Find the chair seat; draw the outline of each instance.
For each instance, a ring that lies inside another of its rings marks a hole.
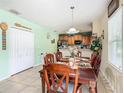
[[[69,62],[69,59],[67,58],[60,58],[59,61],[62,62]]]
[[[84,68],[79,68],[80,74],[80,76],[84,78],[85,80],[88,79],[92,80],[96,80],[96,77],[95,73],[92,68],[86,68],[82,69]]]

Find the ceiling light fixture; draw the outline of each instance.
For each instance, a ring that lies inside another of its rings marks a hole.
[[[70,8],[72,11],[72,27],[66,32],[69,34],[75,34],[79,32],[80,31],[75,29],[77,28],[75,28],[73,22],[74,20],[73,11],[75,7],[73,6],[70,7]]]

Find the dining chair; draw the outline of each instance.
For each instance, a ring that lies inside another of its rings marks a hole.
[[[94,61],[92,65],[92,68],[80,68],[82,69],[78,71],[82,71],[78,73],[81,73],[80,76],[84,77],[84,82],[86,82],[82,85],[86,85],[90,82],[86,80],[90,79],[89,80],[91,79],[91,81],[96,78],[93,77],[99,78],[98,77],[98,75],[100,70],[101,60],[101,54],[99,53],[96,55],[98,56],[92,55],[93,58],[94,56],[96,57],[95,60],[93,59]],[[97,92],[97,81],[96,84],[94,83],[91,83],[91,86],[94,86],[94,84],[96,85],[95,89],[95,93],[98,93]],[[93,89],[88,90],[91,92],[89,93],[94,93],[92,90]],[[83,90],[82,89],[82,91],[83,91]]]
[[[95,62],[98,55],[98,53],[97,52],[93,52],[91,55],[91,59],[89,60],[92,67],[93,67],[94,63]]]
[[[97,52],[93,52],[91,55],[91,58],[84,57],[80,57],[83,58],[82,61],[87,63],[91,63],[90,64],[92,68],[96,60],[98,53]],[[85,60],[84,61],[84,59],[85,59]]]
[[[95,73],[98,78],[99,69],[100,71],[101,59],[101,54],[99,53],[95,54],[93,54],[91,60],[92,61],[89,61],[91,65],[91,68],[88,69],[92,69]]]
[[[62,52],[58,51],[55,53],[56,61],[59,62],[68,62],[70,60],[67,58],[63,58],[62,56]]]
[[[54,63],[54,55],[49,53],[50,54],[46,54],[44,58],[44,62],[45,64]]]
[[[53,63],[55,64],[51,64],[45,65],[43,67],[43,71],[45,82],[47,86],[47,93],[77,93],[78,79],[78,70],[71,71],[73,70],[71,69],[67,66],[63,64],[57,64]],[[70,74],[74,74],[75,75],[75,79],[74,83],[70,83],[69,80],[69,76]]]
[[[79,52],[78,50],[77,57],[81,58],[82,54],[80,50]]]
[[[83,77],[78,79],[80,80],[78,80],[81,85],[80,84],[80,89],[82,92],[80,93],[84,92],[83,93],[97,93],[97,77],[93,69],[91,68],[79,68],[79,73],[80,73],[79,77]],[[85,86],[87,88],[82,88]],[[80,83],[81,82],[83,83]],[[88,85],[88,86],[87,87],[87,85]],[[88,91],[89,91],[90,92],[88,92]]]
[[[98,77],[99,72],[101,63],[101,54],[99,54],[96,59],[96,60],[93,65],[93,67],[92,67],[97,77]]]
[[[58,51],[55,53],[56,59],[57,62],[61,60],[60,59],[62,58],[62,52]]]

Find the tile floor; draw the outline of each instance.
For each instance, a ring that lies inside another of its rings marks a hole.
[[[0,84],[0,93],[42,93],[41,88],[40,76],[38,72],[39,71],[41,70],[41,66],[36,66],[38,67],[35,67],[20,73],[13,76],[6,80],[1,81]]]
[[[39,71],[40,71],[42,66],[36,66],[38,67],[34,67],[30,69],[20,73],[13,76],[8,79],[4,80],[0,82],[0,93],[42,93],[41,85],[40,76],[38,72]],[[104,93],[104,91],[102,86],[103,85],[99,83],[99,78],[98,81],[98,87],[99,87],[98,89],[98,93]]]

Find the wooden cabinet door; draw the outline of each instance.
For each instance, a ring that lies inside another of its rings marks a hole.
[[[68,39],[68,43],[70,46],[72,41],[71,40],[71,36],[69,36]]]
[[[82,38],[82,36],[81,35],[77,35],[78,40],[81,40]]]
[[[63,36],[59,36],[59,40],[63,40],[67,41],[68,40],[68,36],[66,35],[61,35]]]
[[[74,43],[74,37],[73,36],[69,36],[68,39],[68,43],[69,45],[73,45]]]
[[[85,36],[82,36],[82,44],[85,44]]]
[[[91,42],[91,37],[89,36],[83,36],[82,39],[83,44],[85,45],[89,45]]]
[[[66,34],[63,39],[66,41],[68,41],[68,36]]]
[[[71,39],[72,39],[72,44],[73,46],[75,41],[74,37],[73,35]]]
[[[78,40],[78,39],[77,35],[74,35],[74,40]]]
[[[80,35],[75,35],[74,38],[74,40],[81,40],[82,38],[82,36]]]
[[[91,42],[91,38],[92,37],[88,36],[86,38],[86,43],[88,46]]]

